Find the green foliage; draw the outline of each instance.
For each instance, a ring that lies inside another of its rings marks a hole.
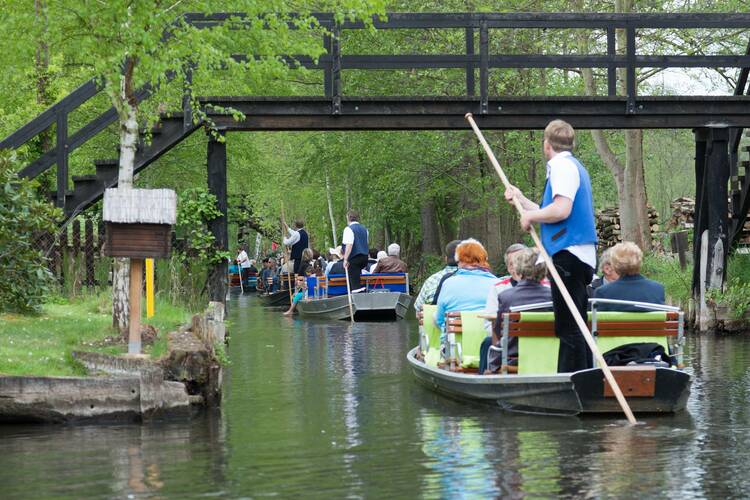
[[[744,318],[750,306],[750,282],[744,281],[739,278],[732,278],[725,286],[725,290],[715,289],[711,289],[706,292],[706,298],[708,302],[717,305],[726,307],[730,312],[733,319],[739,320]]]
[[[35,237],[55,229],[56,222],[62,214],[48,202],[41,200],[35,189],[36,183],[23,179],[19,179],[15,173],[18,167],[11,154],[6,151],[0,151],[0,270],[0,310],[30,311],[37,310],[53,284],[53,277],[46,267],[47,259],[44,249],[37,246]]]
[[[691,297],[692,283],[692,266],[687,266],[685,270],[680,269],[679,261],[675,256],[654,254],[644,255],[642,267],[642,274],[648,278],[662,283],[665,287],[665,292],[668,300],[671,304],[683,307],[687,307],[688,302]]]
[[[227,367],[231,365],[231,361],[226,351],[226,347],[224,343],[216,340],[213,347],[214,355],[216,359],[222,367]]]
[[[71,351],[78,350],[101,352],[111,354],[121,354],[127,351],[127,345],[120,341],[120,335],[112,329],[111,306],[111,294],[105,293],[91,294],[72,300],[57,298],[54,302],[45,304],[38,314],[26,315],[8,313],[0,315],[0,344],[3,348],[0,358],[0,373],[18,375],[60,376],[85,375],[85,369],[71,358]],[[154,317],[143,321],[156,327],[159,335],[152,346],[144,346],[144,351],[154,357],[158,357],[165,353],[168,332],[176,330],[178,326],[189,321],[191,315],[185,308],[173,306],[157,295]],[[116,343],[104,342],[107,337],[117,339]]]
[[[191,258],[196,258],[208,264],[212,264],[229,258],[228,252],[217,250],[215,240],[208,227],[208,222],[223,215],[217,207],[216,197],[204,188],[191,188],[180,194],[178,204],[176,230],[177,236],[185,239],[186,245],[179,254],[184,260]]]

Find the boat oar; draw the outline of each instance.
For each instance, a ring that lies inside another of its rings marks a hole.
[[[354,323],[354,316],[351,289],[349,279],[349,275],[348,266],[344,265],[345,270],[347,293],[348,302],[350,314],[350,319],[351,323]]]
[[[530,226],[529,233],[545,262],[550,274],[564,299],[586,341],[611,388],[618,402],[630,423],[635,424],[636,420],[625,398],[610,369],[598,348],[591,333],[571,297],[550,257],[544,248],[534,227]],[[471,113],[467,113],[465,117],[473,129],[506,189],[511,186],[505,174],[475,121]],[[518,198],[514,197],[513,202],[519,213],[523,214],[524,210]]]

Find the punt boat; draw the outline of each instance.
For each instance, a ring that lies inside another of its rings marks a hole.
[[[378,274],[362,275],[361,280],[365,287],[365,291],[352,294],[352,307],[355,321],[376,320],[395,320],[404,318],[413,298],[408,294],[409,286],[408,273],[378,273]],[[300,317],[330,320],[349,320],[350,314],[345,275],[330,275],[321,277],[313,276],[307,278],[307,293],[305,298],[296,305]]]
[[[266,290],[271,288],[273,284],[272,280],[263,287],[258,289],[258,299],[261,305],[268,307],[289,307],[291,303],[289,290],[290,286],[293,286],[295,279],[295,275],[283,273],[278,276],[279,290],[270,292]]]
[[[407,353],[407,360],[417,381],[431,390],[451,398],[478,404],[489,404],[508,411],[537,414],[568,415],[621,413],[621,409],[601,369],[596,367],[571,373],[556,373],[558,342],[554,334],[554,318],[552,312],[539,312],[539,308],[551,308],[551,302],[515,308],[502,316],[502,335],[501,368],[498,374],[478,375],[479,347],[486,334],[482,312],[467,312],[449,313],[447,324],[449,360],[443,358],[440,343],[440,332],[434,322],[435,306],[424,306],[419,345]],[[690,392],[691,378],[682,368],[682,347],[684,336],[684,313],[670,306],[624,301],[592,299],[592,310],[589,314],[590,326],[601,351],[605,352],[626,344],[647,342],[661,344],[670,355],[670,359],[659,362],[610,367],[633,412],[641,414],[675,413],[685,409]],[[597,311],[598,305],[607,302],[639,307],[644,312],[613,312]],[[518,355],[515,359],[507,357],[507,347],[511,338],[518,338]]]
[[[256,291],[257,283],[257,273],[250,273],[247,278],[241,285],[241,276],[239,266],[236,264],[229,264],[228,285],[231,288],[239,288],[245,291]]]

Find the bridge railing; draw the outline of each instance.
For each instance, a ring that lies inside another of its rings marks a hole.
[[[478,111],[481,115],[489,112],[489,75],[492,68],[607,68],[607,96],[617,96],[617,69],[625,68],[625,114],[638,114],[636,68],[700,67],[705,68],[733,67],[744,68],[741,77],[744,86],[750,66],[750,52],[740,55],[651,55],[638,53],[638,31],[649,29],[750,29],[750,14],[713,14],[701,13],[679,14],[598,14],[542,13],[393,13],[384,18],[373,17],[372,25],[379,30],[414,29],[463,29],[465,34],[465,49],[458,54],[351,55],[342,53],[341,41],[344,31],[366,29],[365,22],[339,21],[331,13],[315,13],[315,19],[324,30],[322,42],[326,53],[317,60],[295,55],[280,56],[290,64],[323,71],[324,95],[331,99],[331,113],[341,114],[342,86],[342,72],[349,70],[385,70],[460,68],[465,70],[465,92],[468,97],[478,97]],[[68,135],[68,116],[101,90],[95,80],[90,80],[2,141],[0,148],[19,148],[51,126],[56,125],[56,145],[19,172],[23,177],[35,177],[53,166],[57,165],[57,202],[61,205],[64,201],[68,178],[68,158],[72,152],[117,119],[116,111],[111,108],[92,120],[72,135]],[[569,55],[563,54],[499,54],[492,52],[491,37],[494,31],[505,29],[575,29],[600,30],[606,33],[606,54]],[[243,13],[185,14],[182,19],[196,27],[205,28],[229,21],[242,23],[247,17]],[[191,96],[186,94],[181,101],[185,120],[192,120]],[[625,30],[626,45],[623,53],[617,53],[616,30]],[[146,99],[152,90],[147,85],[138,92],[138,100]],[[478,95],[475,73],[479,70]],[[238,54],[238,59],[255,56]],[[474,42],[478,33],[478,48]]]

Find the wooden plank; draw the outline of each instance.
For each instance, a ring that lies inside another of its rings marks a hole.
[[[640,366],[610,367],[618,386],[626,397],[653,397],[655,394],[655,387],[656,369],[652,366],[638,365]],[[605,397],[615,397],[611,387],[605,378],[603,378],[604,387],[603,392]]]

